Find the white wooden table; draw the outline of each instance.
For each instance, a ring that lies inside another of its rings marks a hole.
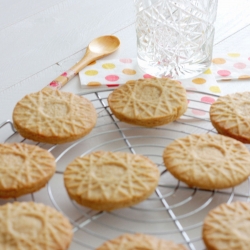
[[[89,42],[95,37],[107,34],[113,34],[119,37],[121,45],[118,51],[108,57],[111,58],[136,57],[136,38],[134,25],[135,15],[133,0],[93,0],[89,1],[75,0],[42,0],[38,1],[28,0],[0,0],[0,124],[7,120],[11,120],[13,107],[24,95],[41,89],[63,72],[68,69],[82,57]],[[243,52],[250,51],[250,0],[219,0],[214,47],[214,55],[218,55],[233,52]],[[231,93],[250,89],[250,80],[239,81],[219,82],[223,94]],[[79,94],[85,92],[80,87],[79,77],[77,76],[61,90]],[[36,194],[37,200],[51,205],[46,188],[41,191],[42,195]],[[0,132],[0,142],[3,142],[10,130],[9,128],[2,128]],[[81,246],[77,243],[78,239],[72,244],[71,249],[89,249],[85,246]],[[81,240],[86,243],[97,240],[91,236],[87,236]],[[194,247],[189,245],[190,249],[200,249]],[[28,196],[21,199],[30,200]]]

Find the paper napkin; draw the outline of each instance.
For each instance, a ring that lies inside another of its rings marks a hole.
[[[134,80],[142,78],[149,78],[153,77],[141,71],[137,63],[137,58],[121,58],[123,59],[103,60],[99,60],[93,63],[85,68],[79,73],[81,85],[82,88],[97,89],[113,88],[125,83],[130,80]],[[221,91],[210,69],[208,70],[198,76],[180,81],[184,88],[194,90],[215,94],[220,95]]]
[[[243,52],[245,53],[229,53],[224,55],[218,56],[215,57],[212,61],[211,69],[217,81],[218,80],[229,80],[240,79],[238,80],[250,79],[250,51],[249,53]]]

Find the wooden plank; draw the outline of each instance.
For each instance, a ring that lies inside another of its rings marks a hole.
[[[0,30],[16,23],[39,12],[56,4],[63,1],[64,0],[41,0],[37,1],[29,0],[2,0],[4,1],[0,1]]]
[[[216,44],[229,37],[250,24],[250,1],[248,0],[219,0],[218,2],[218,6],[217,19],[215,25],[216,32],[215,39],[215,44]]]
[[[0,31],[0,66],[1,70],[0,75],[0,90],[3,85],[7,88],[35,74],[40,71],[45,69],[77,52],[85,48],[92,39],[98,36],[106,34],[112,34],[128,25],[134,21],[134,12],[133,5],[130,1],[116,0],[99,1],[97,0],[88,1],[76,0],[67,0],[36,14],[5,29]]]

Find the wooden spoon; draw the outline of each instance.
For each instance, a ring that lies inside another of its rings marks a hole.
[[[118,38],[114,36],[108,35],[106,36],[102,36],[95,39],[89,44],[86,50],[86,52],[83,58],[67,71],[65,72],[59,76],[43,89],[43,90],[54,89],[58,89],[62,88],[62,87],[85,67],[92,62],[103,57],[112,53],[117,50],[120,44],[120,42]]]

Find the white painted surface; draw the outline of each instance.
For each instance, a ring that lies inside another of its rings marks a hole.
[[[77,0],[44,0],[40,1],[24,0],[0,0],[0,124],[6,120],[11,119],[13,107],[24,95],[41,89],[56,77],[69,68],[83,56],[87,45],[95,37],[106,34],[114,34],[121,39],[121,47],[117,52],[109,56],[110,58],[131,57],[136,57],[136,37],[134,27],[135,12],[133,6],[133,0],[93,0],[89,1]],[[250,0],[219,0],[214,51],[214,55],[223,54],[230,52],[243,52],[250,51]],[[250,80],[219,83],[223,94],[239,91],[249,90]],[[79,85],[79,79],[77,75],[70,83],[64,87],[62,91],[70,91],[74,93],[83,93]],[[42,190],[38,200],[49,203],[46,190]],[[7,136],[1,129],[0,134],[0,142]],[[75,243],[70,249],[74,250],[78,248]]]

